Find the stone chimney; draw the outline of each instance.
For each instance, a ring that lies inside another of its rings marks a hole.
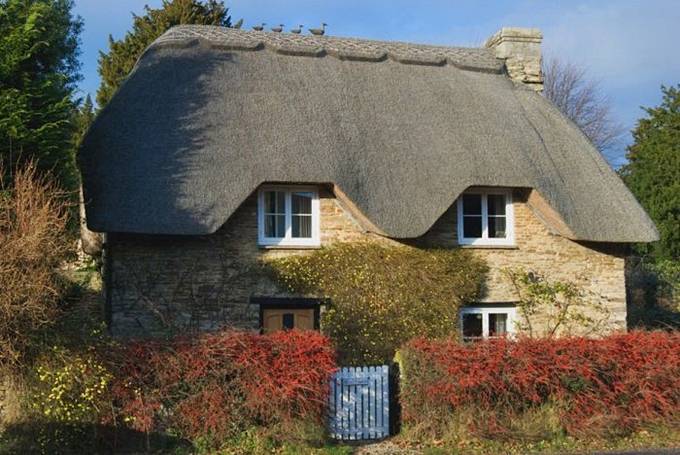
[[[541,69],[542,58],[541,51],[542,34],[539,29],[527,28],[503,27],[486,41],[484,46],[494,51],[497,58],[504,59],[507,72],[512,80],[523,83],[537,91],[543,91],[543,77]]]

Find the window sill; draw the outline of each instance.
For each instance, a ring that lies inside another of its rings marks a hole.
[[[520,248],[515,244],[510,244],[506,245],[500,244],[462,244],[458,247],[466,249],[497,249],[516,250]]]
[[[322,245],[273,245],[259,244],[258,247],[259,249],[272,250],[307,250],[320,249]]]

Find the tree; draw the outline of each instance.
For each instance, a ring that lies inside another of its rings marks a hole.
[[[76,186],[77,174],[73,158],[71,118],[76,104],[73,98],[76,83],[79,79],[79,35],[82,28],[82,20],[72,15],[73,0],[0,0],[0,162],[8,180],[16,167],[33,160],[40,171],[53,170],[62,187],[71,189]]]
[[[221,1],[211,0],[204,2],[200,0],[164,0],[161,8],[153,9],[148,6],[145,7],[145,14],[141,16],[133,15],[133,28],[120,40],[115,40],[109,35],[109,53],[100,52],[99,65],[99,73],[101,77],[101,84],[97,94],[97,102],[100,108],[106,105],[122,82],[127,76],[142,53],[153,41],[173,26],[183,24],[217,25],[231,27],[231,18],[228,14],[228,10]]]
[[[73,142],[76,149],[78,148],[87,130],[92,123],[95,117],[95,112],[92,100],[88,93],[82,105],[75,111],[73,119],[74,134],[73,135]]]
[[[601,91],[598,82],[589,79],[586,71],[572,63],[553,58],[545,59],[542,70],[544,75],[544,96],[554,104],[559,110],[576,124],[602,154],[606,156],[613,146],[617,145],[624,131],[623,127],[612,118],[610,100]]]
[[[79,216],[80,246],[83,252],[91,256],[98,256],[101,252],[103,241],[103,236],[99,233],[89,230],[87,226],[84,197],[82,187],[82,185],[79,190],[78,199]],[[88,95],[82,105],[77,111],[73,119],[75,131],[73,138],[73,142],[75,153],[79,150],[83,137],[94,120],[96,114],[91,97]]]
[[[656,259],[669,259],[677,261],[680,257],[680,83],[675,87],[662,87],[663,99],[658,107],[644,109],[648,116],[639,120],[633,132],[634,143],[629,147],[627,155],[628,163],[620,171],[624,180],[654,221],[660,233],[660,241],[653,244],[640,245],[639,250],[643,253],[650,254]]]

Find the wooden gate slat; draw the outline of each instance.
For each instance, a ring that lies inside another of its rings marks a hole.
[[[384,429],[382,437],[388,436],[389,430],[389,371],[388,366],[382,366],[382,378],[384,383],[383,392],[383,405],[382,409],[383,419],[383,424],[382,426]]]

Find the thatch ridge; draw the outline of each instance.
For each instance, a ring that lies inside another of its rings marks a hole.
[[[431,64],[437,66],[448,64],[464,69],[500,73],[504,67],[502,61],[496,58],[492,51],[484,48],[475,48],[455,47],[384,41],[328,36],[302,35],[261,31],[249,31],[202,25],[185,25],[172,28],[157,40],[153,45],[160,46],[178,41],[182,42],[193,39],[201,39],[218,46],[223,46],[228,49],[251,50],[267,48],[288,55],[306,55],[323,56],[328,55],[347,60],[382,61],[388,56],[393,60],[407,64]],[[288,52],[289,48],[297,51]]]

